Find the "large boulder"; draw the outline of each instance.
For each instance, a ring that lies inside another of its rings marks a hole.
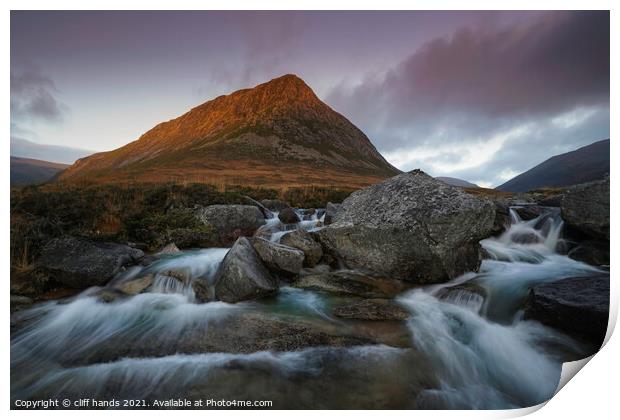
[[[493,228],[495,216],[495,206],[491,201],[478,198],[466,193],[461,189],[450,186],[420,171],[399,175],[380,183],[353,193],[344,202],[333,223],[315,234],[322,246],[324,251],[338,259],[350,268],[361,269],[381,276],[418,283],[432,283],[443,282],[468,271],[476,270],[479,265],[480,240],[489,236]]]
[[[305,257],[304,260],[304,266],[309,267],[314,267],[319,262],[323,255],[323,253],[321,245],[315,241],[311,235],[306,231],[302,229],[299,229],[295,231],[287,233],[280,238],[280,243],[284,245],[298,249],[302,251]]]
[[[297,214],[293,208],[289,207],[283,209],[278,213],[278,217],[281,222],[285,224],[295,224],[299,222],[300,220],[299,216]]]
[[[202,222],[211,226],[215,229],[219,237],[220,245],[225,246],[229,246],[238,238],[244,236],[252,236],[257,229],[265,223],[264,215],[256,206],[248,205],[210,205],[212,206],[202,207],[197,209],[195,214]]]
[[[120,244],[96,242],[88,239],[68,236],[64,236],[52,240],[44,246],[36,263],[37,268],[46,273],[52,280],[71,288],[82,289],[97,285],[105,284],[126,267],[137,264],[144,256],[143,251]]]
[[[562,200],[561,207],[562,216],[568,228],[588,237],[599,240],[609,241],[610,237],[610,184],[609,177],[603,180],[579,185],[572,187],[566,191]]]
[[[250,239],[251,243],[258,254],[267,267],[281,274],[288,275],[295,275],[299,273],[303,266],[304,254],[301,250],[284,245],[272,242],[262,238],[255,237]]]
[[[568,255],[572,259],[584,262],[590,265],[599,266],[608,266],[610,263],[610,243],[608,242],[592,240],[585,240],[569,250]]]
[[[328,202],[326,206],[325,211],[324,224],[328,225],[332,223],[337,213],[341,210],[342,206],[341,204],[337,203]]]
[[[305,275],[293,283],[294,287],[315,291],[324,292],[339,295],[345,295],[362,297],[367,298],[391,298],[407,290],[408,286],[400,281],[392,279],[372,276],[352,270],[340,270],[338,271]]]
[[[239,238],[234,244],[223,260],[216,274],[214,282],[214,289],[216,298],[222,301],[232,303],[240,301],[263,297],[275,293],[278,287],[277,282],[272,276],[247,238]]]
[[[534,319],[544,324],[562,331],[576,338],[588,341],[599,347],[602,343],[606,333],[609,314],[610,290],[610,279],[609,274],[602,274],[597,276],[565,279],[536,286],[531,289],[525,304],[524,315],[526,319]]]
[[[495,236],[499,235],[509,228],[512,223],[512,219],[510,213],[510,207],[506,204],[499,201],[494,201],[495,209],[495,215],[492,232],[491,233]]]

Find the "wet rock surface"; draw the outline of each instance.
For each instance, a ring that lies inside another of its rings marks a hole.
[[[411,314],[401,307],[392,300],[386,299],[365,299],[358,302],[348,304],[335,307],[332,312],[336,316],[342,318],[375,321],[382,321],[387,320],[402,321],[408,319]]]
[[[310,290],[324,292],[341,295],[350,295],[368,298],[391,298],[404,291],[409,287],[406,284],[397,280],[386,278],[372,276],[352,270],[342,270],[330,272],[307,275],[302,277],[293,283],[294,287]]]
[[[43,271],[55,281],[71,288],[82,289],[97,285],[101,285],[110,280],[127,266],[138,264],[144,256],[143,251],[124,245],[96,242],[82,238],[64,236],[51,241],[43,247],[40,258],[36,262],[37,268]]]
[[[514,210],[523,221],[527,221],[532,220],[538,217],[547,212],[547,209],[543,207],[535,205],[529,205],[525,206],[517,206],[513,207]]]
[[[560,330],[579,339],[584,339],[598,346],[602,344],[607,328],[609,312],[610,288],[610,279],[608,274],[602,274],[597,276],[570,278],[536,286],[531,289],[525,304],[525,318],[536,320],[544,324]]]
[[[295,351],[310,347],[328,346],[333,347],[345,347],[376,344],[374,339],[356,333],[354,329],[306,321],[295,318],[277,317],[272,315],[256,312],[242,313],[238,312],[207,322],[198,323],[190,329],[184,329],[171,336],[156,337],[146,340],[136,337],[125,336],[113,337],[95,348],[88,349],[80,355],[73,352],[62,361],[66,365],[76,365],[111,362],[126,357],[160,357],[174,354],[225,353],[246,354],[261,351]]]
[[[283,208],[278,214],[278,217],[281,222],[285,224],[295,224],[299,222],[300,220],[299,216],[297,214],[294,209],[290,207],[285,207],[287,208]]]
[[[120,291],[129,295],[134,295],[143,292],[153,284],[154,278],[154,274],[148,274],[148,275],[125,281],[115,285],[115,289]]]

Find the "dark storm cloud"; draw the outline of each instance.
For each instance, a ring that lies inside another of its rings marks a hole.
[[[437,157],[427,153],[438,171],[450,171],[450,161],[454,164],[454,174],[487,170],[479,176],[488,180],[499,179],[499,166],[489,173],[495,157],[510,153],[512,146],[531,146],[543,131],[548,137],[538,148],[565,151],[556,143],[564,141],[564,150],[579,127],[583,136],[593,136],[601,130],[584,133],[582,125],[601,121],[600,115],[608,115],[609,97],[609,14],[605,12],[552,12],[527,22],[505,27],[488,25],[460,29],[449,38],[438,38],[428,42],[406,59],[379,77],[372,77],[353,87],[342,86],[332,91],[327,100],[367,131],[380,150],[401,163],[401,169],[411,169],[410,165],[425,163],[421,157],[428,148],[446,146]],[[474,158],[471,168],[458,156],[467,145],[489,155],[477,164]],[[527,158],[514,165],[503,166],[503,171],[521,170],[532,162]],[[553,124],[546,120],[556,118]],[[592,142],[601,138],[587,139]]]
[[[19,121],[24,119],[43,120],[50,122],[57,122],[62,120],[67,108],[58,101],[55,97],[57,91],[54,82],[49,78],[45,76],[36,68],[11,73],[10,77],[11,99],[11,113],[13,121]]]

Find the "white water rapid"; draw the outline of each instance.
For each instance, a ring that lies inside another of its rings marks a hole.
[[[263,351],[246,354],[198,351],[187,342],[204,336],[214,324],[243,314],[260,313],[278,317],[309,320],[334,329],[350,324],[331,315],[332,297],[283,285],[277,297],[232,305],[220,302],[198,303],[191,284],[199,277],[212,280],[228,249],[193,250],[160,258],[146,267],[133,267],[111,282],[112,286],[149,274],[156,276],[153,285],[144,293],[106,303],[96,297],[101,288],[93,288],[67,300],[46,302],[17,313],[12,323],[11,358],[11,399],[64,398],[194,398],[265,399],[274,401],[274,408],[476,408],[485,409],[522,407],[537,404],[551,398],[559,380],[562,360],[584,354],[583,346],[560,333],[535,322],[523,320],[520,309],[530,287],[545,282],[601,271],[563,255],[562,222],[558,211],[550,208],[548,213],[530,221],[521,221],[513,210],[513,223],[503,235],[480,242],[486,254],[478,273],[468,273],[447,284],[412,289],[396,299],[411,314],[406,323],[411,343],[409,348],[373,344],[350,347],[314,347],[298,351],[282,352]],[[316,214],[295,225],[281,225],[276,216],[266,222],[272,230],[271,241],[278,242],[284,233],[300,228],[312,230],[321,228]],[[446,294],[443,287],[470,285]]]

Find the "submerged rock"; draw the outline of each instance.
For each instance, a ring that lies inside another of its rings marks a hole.
[[[377,344],[377,340],[364,332],[350,328],[306,321],[291,317],[283,318],[261,312],[231,312],[230,314],[204,322],[196,322],[192,327],[176,331],[172,338],[165,335],[153,336],[146,340],[139,335],[114,336],[99,345],[80,352],[67,352],[62,357],[62,363],[69,365],[80,365],[94,363],[104,363],[128,357],[159,357],[174,354],[226,353],[239,354],[247,354],[262,351],[284,352],[301,350],[305,348],[326,346],[331,347],[344,347]],[[386,336],[387,344],[397,343],[393,337]]]
[[[265,220],[263,214],[256,206],[250,205],[213,205],[202,208],[199,208],[196,212],[196,216],[204,223],[214,227],[219,237],[220,246],[229,246],[238,238],[244,236],[252,236],[258,228],[264,224]]]
[[[302,214],[303,214],[303,220],[307,221],[308,220],[312,220],[313,217],[317,214],[317,210],[314,208],[308,208],[310,209],[305,209]]]
[[[285,224],[295,224],[299,222],[300,220],[294,209],[290,207],[287,207],[283,209],[278,213],[278,217],[281,222]]]
[[[540,243],[544,241],[543,237],[535,231],[519,231],[513,232],[510,236],[510,240],[515,243],[522,244],[533,244]]]
[[[531,289],[526,302],[524,315],[526,319],[534,319],[544,324],[562,331],[576,338],[588,341],[600,348],[603,342],[607,328],[609,313],[610,291],[609,273],[591,277],[582,277],[565,279],[536,286]]]
[[[170,277],[182,283],[189,283],[190,281],[190,274],[187,270],[177,269],[174,269],[170,270],[165,270],[159,273],[161,275],[168,277]]]
[[[101,243],[83,238],[64,236],[48,242],[42,249],[40,258],[36,262],[37,268],[43,271],[56,282],[72,288],[81,289],[106,283],[127,266],[138,264],[144,256],[143,251],[124,245],[109,243]]]
[[[303,251],[281,244],[276,243],[260,238],[255,237],[250,240],[252,245],[260,257],[267,267],[280,273],[287,275],[295,275],[299,273],[303,267],[304,255]]]
[[[562,200],[561,209],[562,217],[568,228],[595,240],[610,241],[610,182],[608,177],[606,179],[572,187],[566,191]]]
[[[232,303],[262,297],[275,293],[278,287],[277,282],[272,276],[264,265],[259,256],[247,238],[239,238],[234,244],[223,260],[215,276],[214,287],[216,298],[222,301]]]
[[[391,300],[385,299],[365,299],[354,303],[335,307],[332,312],[336,316],[341,318],[376,321],[383,320],[393,320],[400,321],[408,319],[411,314]]]
[[[420,171],[409,174],[402,174],[388,180],[353,193],[343,203],[332,224],[317,232],[316,236],[325,252],[344,262],[350,268],[365,270],[381,276],[418,283],[434,283],[446,281],[468,271],[476,270],[479,265],[479,241],[492,233],[495,216],[495,207],[491,201],[480,199],[435,179]]]
[[[119,299],[127,298],[129,295],[117,289],[111,288],[103,288],[89,295],[95,297],[100,301],[104,303],[111,303]]]
[[[301,250],[305,256],[304,261],[304,266],[309,267],[313,267],[319,262],[323,255],[323,252],[320,244],[316,242],[308,232],[302,229],[296,229],[298,230],[283,235],[280,241],[281,244]]]
[[[370,276],[366,274],[351,270],[339,270],[341,271],[313,274],[302,277],[293,284],[294,287],[316,291],[325,292],[342,295],[351,295],[369,298],[389,298],[393,297],[407,289],[407,285],[397,280]]]
[[[149,274],[142,277],[124,281],[121,283],[114,285],[114,288],[124,293],[129,295],[133,295],[138,294],[144,291],[152,285],[154,280],[154,274]]]
[[[160,250],[157,254],[158,255],[176,255],[181,253],[181,252],[175,243],[169,243]]]

